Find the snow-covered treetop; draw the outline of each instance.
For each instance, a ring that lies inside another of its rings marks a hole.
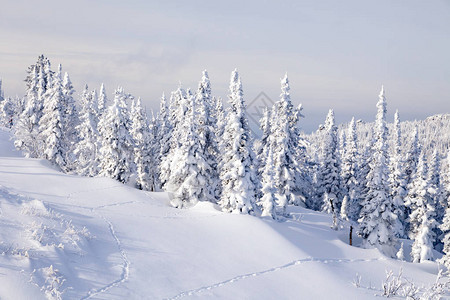
[[[199,92],[203,93],[204,97],[210,98],[211,94],[211,85],[208,73],[205,69],[202,73],[202,77],[200,83],[199,81],[199,86],[198,88]]]
[[[378,110],[376,118],[377,132],[379,136],[379,138],[385,139],[387,134],[386,120],[387,106],[387,101],[386,103],[385,95],[384,86],[382,86],[381,89],[379,96],[379,100],[376,106]]]
[[[105,88],[103,83],[102,82],[100,89],[98,100],[98,109],[100,114],[105,110],[108,105],[108,100]]]
[[[330,109],[327,115],[325,123],[325,129],[328,131],[330,131],[336,128],[335,123],[334,110],[332,109]]]
[[[290,99],[289,94],[290,89],[288,77],[287,72],[284,77],[281,80],[281,85],[282,95],[285,95],[286,97],[286,98]]]
[[[243,98],[243,93],[241,80],[237,70],[236,68],[231,74],[230,85],[229,103],[230,103],[231,110],[235,113],[239,115],[245,110],[245,106]]]

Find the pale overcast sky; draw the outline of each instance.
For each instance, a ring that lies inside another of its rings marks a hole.
[[[305,118],[301,123],[306,132],[313,130],[323,121],[329,108],[333,108],[338,122],[347,121],[353,116],[369,121],[375,117],[375,105],[381,84],[385,86],[390,120],[397,107],[402,119],[420,119],[432,114],[450,113],[450,0],[420,1],[415,0],[349,1],[238,1],[121,1],[112,0],[44,1],[1,0],[0,5],[0,75],[6,95],[24,94],[25,69],[42,53],[49,57],[55,69],[59,62],[69,74],[77,91],[87,82],[91,88],[98,88],[103,81],[110,96],[117,85],[136,96],[140,96],[149,108],[156,108],[161,92],[171,93],[181,80],[184,87],[196,88],[202,70],[207,69],[212,83],[213,94],[226,98],[230,72],[237,66],[242,78],[245,97],[249,103],[262,91],[275,101],[280,93],[279,80],[287,70],[291,84],[291,94],[294,104],[303,103]]]

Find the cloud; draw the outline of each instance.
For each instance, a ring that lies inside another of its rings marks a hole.
[[[153,1],[82,0],[73,2],[51,0],[46,1],[4,0],[0,13],[0,72],[7,94],[23,94],[25,71],[42,52],[55,64],[62,63],[64,70],[69,72],[76,88],[80,90],[87,82],[92,89],[104,82],[110,94],[118,84],[136,96],[140,96],[148,106],[156,108],[162,91],[171,92],[181,80],[185,87],[196,88],[203,69],[208,69],[214,93],[226,99],[230,72],[237,66],[243,79],[245,97],[248,102],[262,91],[276,100],[280,93],[279,78],[288,70],[292,87],[291,93],[294,103],[303,103],[305,115],[304,128],[311,131],[321,122],[330,107],[334,107],[337,120],[348,120],[351,116],[372,118],[380,84],[386,84],[389,109],[399,108],[403,118],[424,118],[427,114],[450,111],[450,87],[447,81],[450,75],[450,41],[444,37],[450,36],[450,17],[448,7],[441,3],[430,5],[417,0],[409,3],[385,1],[371,3],[349,0],[343,2],[327,1],[240,2],[234,0],[221,3],[198,1],[183,2]]]

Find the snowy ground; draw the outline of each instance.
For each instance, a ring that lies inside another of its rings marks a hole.
[[[435,280],[439,269],[436,263],[415,264],[385,258],[376,250],[367,250],[347,245],[347,230],[337,232],[330,229],[331,220],[328,215],[299,208],[292,208],[292,219],[280,222],[243,215],[222,213],[213,204],[201,203],[191,209],[182,210],[169,207],[167,194],[142,192],[106,178],[86,178],[59,173],[45,161],[21,158],[13,149],[8,132],[2,130],[0,134],[0,254],[0,299],[33,299],[58,298],[61,294],[63,299],[176,299],[187,298],[256,299],[370,299],[379,297],[386,270],[403,271],[403,275],[419,287],[430,286]],[[358,287],[353,284],[358,273],[362,279]],[[409,246],[405,246],[405,253],[409,252]]]

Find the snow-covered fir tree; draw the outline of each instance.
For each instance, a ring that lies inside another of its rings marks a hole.
[[[131,132],[134,142],[134,160],[136,167],[136,188],[144,190],[151,191],[155,191],[154,180],[154,169],[151,145],[152,141],[147,115],[141,104],[140,98],[135,102],[133,101],[131,112]]]
[[[149,167],[150,171],[151,169],[150,176],[150,187],[154,187],[150,191],[159,191],[160,187],[159,178],[159,172],[160,168],[159,167],[158,160],[160,152],[160,146],[157,141],[158,137],[158,131],[159,127],[158,121],[154,114],[154,110],[151,110],[150,116],[148,120],[149,122],[149,130],[151,143],[150,144],[150,154],[152,163]]]
[[[265,160],[268,156],[268,150],[270,147],[270,139],[272,135],[271,126],[271,115],[272,117],[271,110],[267,106],[263,110],[263,115],[259,121],[260,129],[262,133],[261,137],[257,144],[255,141],[255,153],[257,160],[256,168],[259,175],[264,171],[265,167]]]
[[[223,134],[226,120],[226,112],[223,106],[223,102],[222,98],[218,97],[214,97],[215,109],[214,111],[215,115],[214,117],[217,122],[215,127],[216,129],[215,133],[218,141],[218,145],[220,148],[220,141]],[[221,153],[220,150],[219,153]]]
[[[357,144],[356,125],[354,118],[352,118],[349,124],[344,154],[342,161],[342,171],[341,180],[344,197],[343,202],[347,200],[347,207],[345,208],[346,216],[348,219],[356,222],[359,216],[361,193],[361,189],[358,180],[358,159],[359,157]]]
[[[317,188],[319,198],[322,204],[322,210],[331,213],[338,213],[340,210],[342,198],[340,200],[341,192],[340,173],[341,175],[338,152],[337,129],[334,118],[334,111],[330,109],[325,122],[325,131],[326,129],[325,138],[322,147],[322,161],[319,168],[318,181],[319,186]]]
[[[65,109],[64,104],[64,96],[62,84],[60,76],[55,76],[51,85],[51,88],[47,91],[41,118],[39,122],[40,139],[42,140],[43,148],[43,157],[53,163],[60,167],[63,171],[67,171],[66,153],[67,149],[63,139],[65,139],[64,124]]]
[[[24,97],[15,96],[17,97],[7,97],[3,99],[0,103],[0,124],[5,127],[9,128],[13,128],[13,127],[17,122],[24,109]]]
[[[202,155],[205,159],[206,164],[199,166],[200,175],[205,177],[207,182],[204,190],[205,194],[201,195],[200,201],[206,201],[215,202],[218,196],[220,181],[219,183],[218,162],[218,144],[213,126],[215,126],[216,121],[212,115],[215,108],[212,105],[211,86],[207,71],[205,70],[202,74],[202,78],[199,83],[195,99],[197,112],[196,127],[199,145],[199,150],[203,151]]]
[[[419,157],[417,168],[412,181],[408,187],[408,193],[405,199],[405,203],[411,210],[408,221],[410,225],[409,237],[414,241],[411,253],[412,262],[420,262],[433,259],[432,251],[436,236],[434,230],[437,225],[435,218],[436,218],[436,213],[433,204],[434,201],[430,192],[430,182],[428,176],[428,171],[427,164],[424,153],[422,152]]]
[[[413,138],[410,144],[409,149],[406,156],[405,164],[405,168],[406,180],[407,184],[410,184],[413,179],[415,171],[417,168],[417,166],[421,150],[421,147],[419,143],[419,138],[418,127],[416,126],[415,125]]]
[[[38,70],[36,67],[32,67],[29,71],[27,79],[27,87],[25,108],[20,116],[15,128],[15,147],[23,152],[26,157],[35,158],[41,156],[41,151],[38,136],[40,134],[39,127],[39,121],[42,116],[43,98],[39,96],[43,93],[38,91],[43,87],[39,87]]]
[[[418,229],[417,235],[415,237],[414,242],[412,246],[411,255],[412,262],[416,263],[434,259],[433,252],[433,246],[435,239],[436,234],[433,231],[437,224],[435,220],[435,213],[434,208],[428,204],[424,206],[425,211],[422,215],[421,219],[421,223]]]
[[[75,128],[80,124],[80,120],[78,118],[78,112],[76,106],[76,102],[73,96],[75,91],[72,84],[69,76],[67,72],[65,72],[62,82],[63,102],[64,111],[63,120],[63,128],[64,136],[63,143],[66,150],[66,161],[69,169],[75,169],[77,164],[76,160],[76,156],[73,154],[75,147],[78,142],[78,133]],[[61,65],[59,65],[57,76],[61,76]],[[94,99],[93,98],[94,103],[96,99],[96,95],[93,95]]]
[[[269,149],[267,154],[268,156],[265,160],[265,167],[261,177],[262,179],[261,186],[262,184],[261,193],[261,197],[258,203],[262,210],[261,217],[269,216],[274,219],[277,219],[276,205],[280,202],[277,200],[276,189],[274,183],[275,163],[274,165],[273,152],[272,147],[269,146]]]
[[[397,217],[397,221],[394,227],[395,233],[397,237],[405,237],[405,225],[406,227],[404,199],[406,195],[406,187],[407,183],[405,178],[406,176],[403,169],[402,146],[400,120],[398,111],[395,112],[394,119],[394,145],[390,162],[390,170],[389,179],[391,194],[393,201],[394,209],[394,213]]]
[[[109,102],[107,96],[105,87],[103,83],[102,82],[100,89],[98,99],[98,115],[100,116],[104,113],[107,108],[109,104],[107,103]]]
[[[180,105],[179,103],[184,99],[185,92],[179,87],[177,91],[173,92],[171,96],[170,111],[166,99],[164,92],[161,98],[159,115],[157,117],[158,131],[158,135],[156,142],[160,147],[159,153],[156,159],[160,167],[157,178],[160,185],[158,188],[163,188],[166,183],[169,179],[171,170],[170,167],[169,152],[176,147],[172,147],[172,143],[179,143],[180,141],[174,139],[174,131],[179,122],[183,121],[182,116],[178,119],[177,113]]]
[[[34,158],[43,157],[43,143],[40,130],[40,120],[43,113],[44,101],[50,94],[46,92],[51,89],[54,73],[51,69],[50,61],[42,55],[38,57],[36,64],[30,66],[27,72],[27,76],[25,80],[27,86],[26,99],[26,103],[18,121],[15,126],[15,146],[25,154],[25,156]]]
[[[370,166],[370,171],[368,175],[368,193],[366,199],[363,199],[359,222],[360,223],[359,234],[363,239],[363,247],[375,247],[387,255],[394,257],[395,253],[395,246],[397,242],[394,231],[394,227],[396,222],[392,200],[389,189],[388,174],[387,136],[386,117],[386,101],[384,93],[384,88],[382,88],[379,96],[379,100],[377,104],[377,113],[375,125],[375,143],[373,146],[373,157]]]
[[[440,226],[441,231],[443,232],[443,236],[442,240],[443,244],[443,250],[442,250],[444,254],[440,260],[440,263],[444,264],[447,268],[449,271],[450,269],[450,209],[449,206],[446,210],[442,224]]]
[[[87,84],[81,96],[81,106],[79,119],[80,123],[76,128],[78,133],[79,141],[75,147],[74,153],[77,158],[77,173],[84,176],[94,176],[98,174],[99,152],[99,147],[98,120],[97,103],[95,102],[96,92],[89,93]]]
[[[449,206],[450,200],[450,168],[448,168],[446,173],[443,177],[443,182],[442,186],[444,191],[442,195],[445,199],[444,201],[447,205],[445,208],[445,212],[444,217],[440,226],[439,227],[442,232],[441,236],[441,240],[443,244],[443,250],[442,250],[444,254],[440,261],[440,262],[446,266],[449,271],[450,269],[450,204]],[[450,167],[450,148],[447,155],[447,163]]]
[[[299,205],[305,202],[307,196],[306,192],[308,190],[306,179],[306,174],[302,174],[303,170],[301,164],[307,160],[300,161],[300,156],[306,156],[305,144],[304,140],[300,137],[298,127],[299,118],[301,117],[301,107],[295,108],[291,102],[289,81],[286,74],[281,80],[281,91],[280,100],[274,104],[273,114],[272,118],[273,122],[270,126],[270,131],[271,141],[267,142],[266,145],[270,144],[273,150],[274,156],[275,171],[274,178],[281,210],[281,214],[285,214],[286,208],[286,203],[290,204]]]
[[[408,235],[411,240],[415,239],[419,231],[419,228],[422,223],[422,217],[426,212],[426,206],[431,204],[432,200],[430,192],[429,194],[430,183],[427,176],[428,174],[428,168],[424,153],[422,152],[419,156],[419,160],[417,165],[417,169],[414,173],[414,175],[411,182],[408,186],[408,192],[405,198],[405,205],[409,208],[411,212],[408,217],[409,229]]]
[[[430,194],[431,200],[431,204],[435,211],[435,220],[437,224],[442,224],[444,216],[447,203],[442,199],[444,194],[441,186],[441,160],[439,155],[437,149],[434,149],[432,157],[431,155],[430,160],[427,177],[428,175],[429,187],[428,191]],[[433,230],[435,234],[436,238],[434,242],[434,248],[439,251],[443,250],[442,249],[443,245],[440,239],[442,234],[442,232],[438,226],[434,226]]]
[[[373,146],[375,143],[373,131],[373,127],[371,133],[372,138],[371,142],[363,147],[362,154],[358,164],[359,166],[359,170],[357,176],[358,181],[360,190],[361,199],[359,207],[359,212],[361,209],[363,204],[361,203],[363,199],[366,199],[368,194],[369,188],[368,181],[369,183],[369,175],[371,168],[371,162],[373,155],[374,150]]]
[[[412,138],[410,142],[409,149],[407,150],[406,157],[404,163],[404,169],[407,193],[408,195],[409,191],[408,190],[411,185],[411,183],[414,179],[421,150],[421,146],[419,142],[418,126],[416,125],[414,128],[414,132]],[[404,219],[408,219],[412,208],[406,205],[405,204]],[[411,230],[409,222],[405,222],[405,232],[407,236]]]
[[[164,94],[161,100],[160,107],[160,113],[157,119],[158,127],[158,133],[157,142],[160,146],[160,150],[158,155],[159,167],[159,174],[158,176],[162,189],[170,178],[172,170],[170,166],[173,158],[175,150],[182,146],[181,141],[184,134],[184,119],[190,115],[188,113],[192,106],[189,102],[192,95],[188,89],[187,93],[180,85],[176,91],[172,92],[170,100],[170,107],[168,108]]]
[[[339,135],[338,141],[339,143],[338,150],[339,148],[339,155],[341,159],[345,156],[346,150],[347,139],[346,132],[343,130],[342,130]]]
[[[254,210],[255,197],[256,193],[255,188],[256,175],[253,166],[254,155],[252,151],[252,140],[245,109],[241,80],[236,69],[231,73],[229,101],[230,106],[228,110],[225,130],[222,138],[223,142],[222,165],[220,176],[222,184],[222,192],[220,202],[221,207],[226,211],[233,212],[249,213]]]
[[[98,125],[98,129],[101,140],[101,146],[99,150],[101,158],[99,167],[100,171],[98,175],[115,179],[123,183],[128,182],[134,168],[134,162],[133,155],[134,143],[130,133],[130,123],[127,105],[126,101],[132,97],[125,93],[123,88],[119,87],[114,94],[114,99],[113,103],[102,116]]]
[[[266,107],[263,111],[263,115],[259,122],[260,122],[260,127],[262,134],[261,138],[255,141],[254,146],[255,158],[254,162],[255,170],[257,174],[258,178],[257,183],[257,198],[262,197],[261,191],[262,175],[265,169],[266,164],[266,160],[268,156],[268,151],[270,147],[271,127],[270,129],[271,114],[271,110]]]
[[[16,111],[17,111],[15,99],[11,97],[2,98],[4,99],[0,101],[0,118],[1,126],[7,127],[10,128],[12,127],[15,121],[16,117]]]
[[[188,100],[191,106],[187,118],[183,119],[183,134],[180,141],[181,146],[174,149],[171,154],[173,157],[170,161],[171,175],[165,187],[171,197],[171,204],[175,207],[182,208],[195,204],[199,201],[204,200],[205,191],[207,188],[207,179],[202,173],[201,168],[207,164],[203,149],[201,149],[196,125],[198,114],[194,97],[190,95]]]

